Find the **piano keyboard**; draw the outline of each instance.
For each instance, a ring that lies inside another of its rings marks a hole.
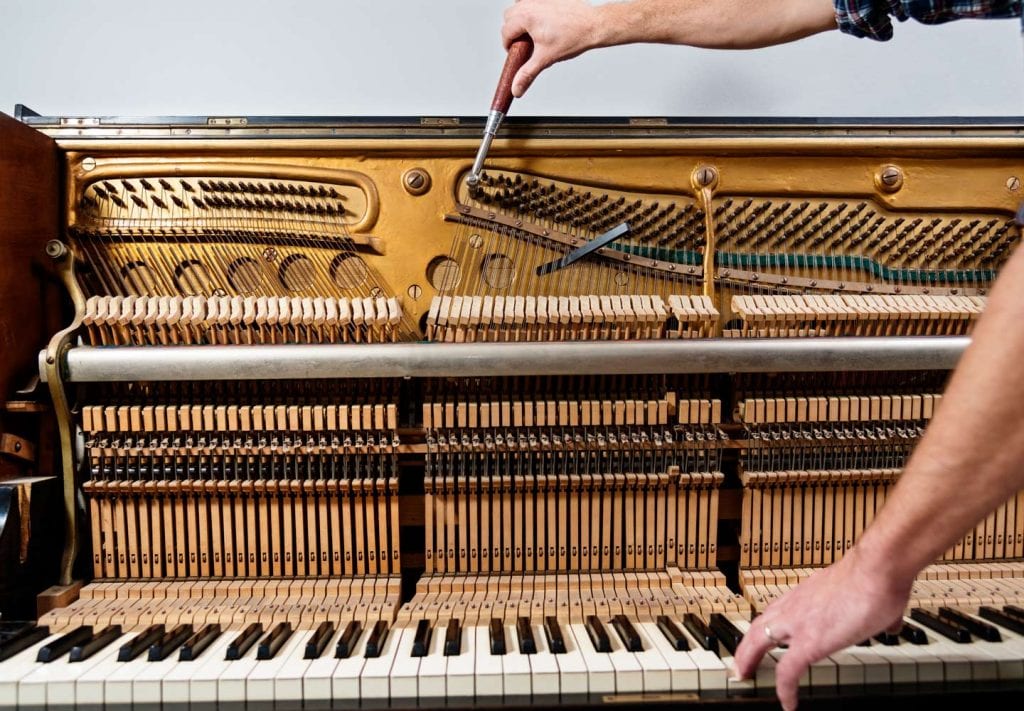
[[[424,620],[389,626],[385,621],[373,625],[325,623],[315,630],[294,630],[286,623],[257,630],[158,626],[139,633],[122,633],[119,627],[83,627],[67,633],[47,634],[45,627],[27,626],[23,634],[43,635],[18,649],[17,639],[0,645],[0,705],[25,707],[179,703],[282,702],[326,707],[337,700],[430,700],[460,698],[530,699],[540,697],[685,692],[716,692],[743,695],[774,689],[774,669],[786,649],[771,650],[751,680],[731,680],[732,655],[749,626],[749,618],[736,613],[638,619],[620,615],[569,622],[553,618],[466,624],[454,619],[436,625]],[[1024,608],[1009,606],[929,613],[917,607],[907,616],[901,635],[884,635],[833,654],[812,666],[800,685],[819,690],[848,690],[933,683],[1024,681]]]

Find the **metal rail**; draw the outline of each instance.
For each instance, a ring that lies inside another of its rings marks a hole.
[[[125,347],[76,347],[67,352],[64,365],[67,382],[260,380],[523,375],[780,372],[951,370],[971,340],[967,337],[852,337],[848,338],[672,340],[667,341],[448,344],[444,343],[381,344]],[[40,356],[40,370],[45,380],[45,353]]]

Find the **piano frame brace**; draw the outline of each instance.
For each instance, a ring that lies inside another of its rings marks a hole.
[[[970,342],[970,337],[912,337],[675,340],[648,342],[554,343],[388,344],[123,347],[112,348],[76,347],[66,352],[62,369],[66,382],[199,381],[234,379],[271,380],[337,378],[466,377],[581,374],[724,373],[926,370],[952,370]],[[40,354],[40,374],[46,381],[46,351]]]

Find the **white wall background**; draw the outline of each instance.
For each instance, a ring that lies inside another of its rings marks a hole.
[[[11,112],[15,103],[24,103],[45,115],[479,115],[486,111],[504,55],[498,40],[502,13],[509,0],[91,0],[0,0],[0,111]],[[660,46],[633,46],[597,51],[549,70],[512,112],[523,115],[834,116],[1024,115],[1024,65],[1019,20],[978,21],[928,27],[907,23],[896,27],[896,39],[884,44],[832,32],[783,47],[744,52],[719,52]]]

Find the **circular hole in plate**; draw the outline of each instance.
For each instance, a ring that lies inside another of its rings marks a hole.
[[[316,275],[315,267],[312,262],[307,256],[300,254],[293,254],[283,260],[279,268],[278,275],[283,286],[290,291],[301,291],[308,288],[312,285]]]
[[[510,287],[516,277],[515,265],[512,259],[503,254],[493,253],[485,256],[481,263],[481,273],[486,284],[492,288],[503,290]]]
[[[438,256],[431,260],[427,268],[427,276],[432,286],[440,293],[445,293],[455,288],[461,280],[461,269],[458,262],[448,257]]]
[[[189,259],[178,264],[174,271],[176,283],[182,295],[201,295],[210,291],[211,280],[207,269],[199,260]]]
[[[364,284],[367,279],[369,271],[365,261],[357,255],[349,253],[343,253],[336,256],[330,265],[330,273],[335,284],[344,289],[354,289]]]
[[[147,263],[143,261],[133,261],[126,264],[122,268],[122,276],[132,293],[142,295],[155,295],[157,292],[157,280],[155,276]]]
[[[259,262],[252,257],[244,256],[233,261],[228,268],[228,279],[234,289],[240,293],[252,293],[264,282],[264,275]]]

